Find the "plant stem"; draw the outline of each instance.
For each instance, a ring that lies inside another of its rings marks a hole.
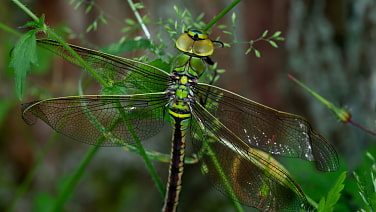
[[[52,30],[48,29],[47,30],[48,34],[49,34],[65,48],[68,52],[72,54],[72,56],[76,58],[87,71],[104,87],[109,87],[108,83],[98,74],[96,73],[94,69],[85,62],[70,46]]]
[[[21,36],[22,34],[15,30],[2,23],[0,23],[0,29],[4,29],[3,30],[18,36]]]
[[[137,10],[137,9],[132,1],[133,0],[128,0],[128,3],[135,16],[137,20],[141,26],[141,28],[142,28],[147,39],[149,40],[151,39],[151,35],[145,24],[142,19]]]
[[[81,177],[82,176],[84,171],[98,150],[100,146],[93,146],[85,157],[81,162],[78,168],[75,172],[73,176],[69,179],[68,183],[66,184],[61,192],[59,192],[59,195],[54,205],[54,207],[52,211],[59,212],[61,211],[63,205],[70,196],[72,193],[73,189],[76,185],[78,181]]]
[[[234,0],[230,5],[223,10],[208,23],[204,29],[206,31],[210,29],[214,24],[226,14],[242,0]]]
[[[23,4],[19,1],[17,0],[11,0],[27,14],[36,22],[38,22],[39,21],[38,17]]]
[[[54,133],[48,140],[43,149],[39,154],[37,157],[37,159],[34,163],[32,168],[31,171],[29,171],[27,175],[23,181],[17,189],[16,194],[14,198],[8,206],[5,211],[10,212],[15,211],[14,207],[15,207],[28,188],[29,188],[32,181],[35,176],[36,172],[43,160],[44,160],[47,153],[50,149],[51,145],[55,142],[57,137],[57,133]]]

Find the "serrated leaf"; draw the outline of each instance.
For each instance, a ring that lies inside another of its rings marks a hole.
[[[39,19],[39,23],[38,24],[40,25],[37,27],[43,30],[45,30],[47,28],[44,23],[45,19],[45,14],[42,14]]]
[[[346,176],[347,172],[342,172],[338,179],[336,183],[329,192],[326,198],[323,197],[320,201],[319,204],[318,211],[327,212],[332,211],[334,210],[334,206],[337,202],[339,199],[341,195],[341,191],[343,190],[344,186],[344,184],[343,183],[346,178]]]
[[[27,23],[22,26],[23,27],[41,28],[43,29],[44,28],[44,24],[45,16],[43,13],[39,18],[39,20],[37,21],[32,21]]]
[[[25,27],[26,29],[26,27],[39,28],[39,23],[34,21],[30,21],[32,22],[29,22],[23,25],[22,27]]]
[[[37,32],[37,28],[22,35],[16,44],[11,53],[11,58],[9,66],[13,67],[15,76],[16,92],[19,99],[23,99],[23,94],[26,76],[30,71],[31,67],[30,66],[31,64],[38,65],[38,60],[36,50],[36,40],[35,33]]]
[[[262,35],[261,37],[263,37],[263,38],[267,36],[268,32],[268,30],[265,30]]]
[[[268,41],[270,45],[276,48],[278,48],[278,46],[276,42],[271,40]]]

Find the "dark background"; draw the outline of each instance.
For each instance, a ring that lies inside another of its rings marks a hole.
[[[235,33],[239,41],[255,40],[267,29],[270,33],[281,31],[286,40],[278,43],[277,49],[262,41],[254,44],[263,57],[257,58],[252,54],[244,55],[248,44],[235,44],[230,48],[217,49],[212,59],[219,62],[218,67],[226,70],[219,80],[217,85],[274,108],[306,117],[315,129],[328,139],[335,147],[341,159],[341,171],[349,170],[348,185],[337,207],[349,211],[358,210],[361,205],[351,173],[365,162],[364,153],[375,144],[375,138],[348,124],[340,123],[328,109],[287,77],[289,72],[314,90],[335,104],[347,108],[352,114],[354,120],[374,130],[375,122],[376,78],[376,1],[329,0],[245,0],[238,5],[217,24],[231,25],[231,12],[238,14]],[[41,122],[30,128],[21,120],[20,103],[51,97],[76,95],[80,70],[55,57],[50,63],[33,68],[33,73],[28,76],[25,97],[21,102],[16,96],[12,70],[8,68],[10,51],[18,39],[16,35],[0,30],[0,136],[0,210],[5,209],[14,198],[22,183],[31,170],[49,139],[54,140],[24,194],[17,203],[15,211],[34,211],[56,194],[60,185],[74,171],[90,147],[55,134],[50,128]],[[140,157],[118,148],[102,148],[91,163],[65,206],[65,211],[159,211],[163,201]],[[47,25],[66,35],[74,34],[72,42],[89,48],[100,49],[122,38],[126,18],[136,20],[125,0],[94,1],[96,6],[86,15],[84,6],[74,9],[75,5],[63,0],[23,1],[38,16],[45,13]],[[179,207],[180,211],[233,211],[232,205],[227,198],[214,190],[200,173],[200,168],[198,164],[186,166],[182,194]],[[153,37],[159,29],[155,23],[168,18],[177,19],[172,6],[176,5],[181,9],[187,8],[194,16],[205,13],[204,21],[208,22],[231,2],[227,1],[201,0],[183,1],[164,1],[144,0],[145,8],[138,11],[143,15],[148,14],[152,24],[148,27]],[[334,184],[339,173],[317,173],[309,162],[297,162],[299,166],[289,160],[286,166],[309,196],[318,202]],[[10,1],[1,1],[0,6],[0,22],[20,32],[27,32],[22,26],[31,19]],[[170,137],[168,129],[163,135],[145,142],[164,147],[169,153]],[[96,31],[84,32],[102,11],[108,21],[107,25],[99,23]],[[162,179],[166,180],[168,164],[154,163]],[[211,37],[220,36],[223,42],[231,42],[233,38],[214,28]],[[128,57],[138,56],[139,52],[121,55]],[[67,33],[62,26],[70,27],[71,33]],[[177,53],[172,47],[170,54]]]

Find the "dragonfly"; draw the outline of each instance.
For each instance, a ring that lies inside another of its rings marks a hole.
[[[171,125],[173,131],[168,180],[163,209],[164,212],[176,211],[182,186],[186,141],[190,140],[194,150],[202,164],[204,174],[208,176],[214,187],[232,199],[242,204],[256,208],[262,211],[294,211],[305,210],[311,208],[303,191],[282,165],[272,156],[279,156],[297,158],[313,162],[318,170],[331,172],[337,170],[339,166],[338,157],[334,148],[324,137],[314,130],[306,119],[300,116],[276,110],[209,83],[205,83],[198,81],[205,71],[215,63],[210,59],[216,47],[215,43],[223,44],[219,41],[212,41],[204,30],[192,29],[183,33],[176,41],[176,47],[179,51],[172,64],[171,73],[145,63],[73,45],[69,45],[97,74],[109,82],[122,84],[126,89],[126,93],[121,95],[86,95],[63,97],[34,101],[22,105],[22,117],[27,124],[34,124],[37,119],[42,120],[57,132],[78,141],[93,145],[104,146],[134,146],[137,139],[144,140],[157,135],[165,124]],[[57,41],[46,39],[37,40],[38,45],[51,51],[76,65],[83,67],[80,62]]]

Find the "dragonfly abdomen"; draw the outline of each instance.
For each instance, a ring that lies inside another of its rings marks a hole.
[[[178,204],[179,195],[181,190],[182,177],[184,168],[185,147],[186,143],[185,138],[186,130],[190,120],[190,113],[183,114],[179,114],[174,112],[170,109],[170,114],[172,118],[173,122],[174,130],[172,141],[171,156],[171,160],[169,170],[169,175],[165,200],[165,204],[163,208],[163,212],[171,212],[175,211]]]

